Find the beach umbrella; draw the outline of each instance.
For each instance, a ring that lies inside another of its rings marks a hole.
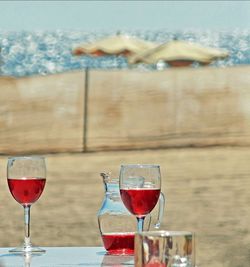
[[[215,60],[219,59],[223,59],[229,56],[228,52],[223,50],[214,48],[201,46],[201,45],[185,41],[177,40],[172,41],[168,42],[153,48],[137,54],[130,57],[128,61],[130,64],[134,64],[142,62],[149,64],[156,64],[161,61],[167,62],[170,66],[178,66],[176,67],[184,66],[188,66],[195,62],[205,65],[209,64]]]
[[[76,47],[72,50],[73,55],[85,55],[98,56],[96,57],[111,55],[119,56],[121,55],[126,57],[134,54],[139,53],[157,46],[157,44],[137,38],[126,35],[117,34],[117,35],[110,36],[96,41],[97,42],[83,44]]]

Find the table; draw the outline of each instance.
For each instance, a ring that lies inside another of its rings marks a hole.
[[[126,256],[119,256],[107,255],[103,247],[45,247],[46,253],[42,254],[26,255],[9,253],[9,248],[0,248],[0,267],[78,267],[91,266],[89,267],[110,266],[116,267],[123,266],[134,266],[134,257],[125,255]]]

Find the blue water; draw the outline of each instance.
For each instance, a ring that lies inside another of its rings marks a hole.
[[[108,57],[93,58],[88,56],[73,56],[71,52],[73,48],[80,44],[97,40],[115,33],[116,32],[106,32],[62,31],[58,30],[56,31],[16,32],[0,31],[1,62],[0,67],[0,71],[1,75],[9,75],[18,77],[32,75],[43,75],[81,69],[88,67],[95,69],[111,69],[116,68],[121,69],[129,67],[125,58],[112,56]],[[169,41],[175,38],[200,43],[201,45],[225,49],[231,53],[229,59],[216,61],[213,65],[222,67],[246,64],[250,64],[250,30],[214,31],[191,31],[171,32],[164,30],[156,31],[125,31],[120,34],[127,34],[150,41],[161,43]],[[143,66],[146,68],[156,68],[153,66]]]

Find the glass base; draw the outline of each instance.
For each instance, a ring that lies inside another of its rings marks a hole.
[[[28,246],[22,245],[22,246],[9,250],[10,253],[20,253],[24,254],[28,253],[32,254],[39,253],[45,253],[46,251],[46,250],[39,247],[34,246],[30,245]]]

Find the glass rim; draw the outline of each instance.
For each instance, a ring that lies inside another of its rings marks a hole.
[[[19,155],[21,156],[10,156],[9,155],[8,160],[16,159],[14,160],[27,159],[45,159],[45,158],[44,156],[36,155],[32,156],[34,155],[21,155],[23,156]]]
[[[195,234],[194,232],[190,231],[181,231],[178,230],[174,231],[160,230],[158,231],[147,231],[139,232],[135,233],[136,235],[144,237],[163,237],[180,236],[187,236],[189,235],[194,236]]]
[[[121,168],[127,167],[128,168],[160,168],[160,165],[158,164],[121,164]]]

